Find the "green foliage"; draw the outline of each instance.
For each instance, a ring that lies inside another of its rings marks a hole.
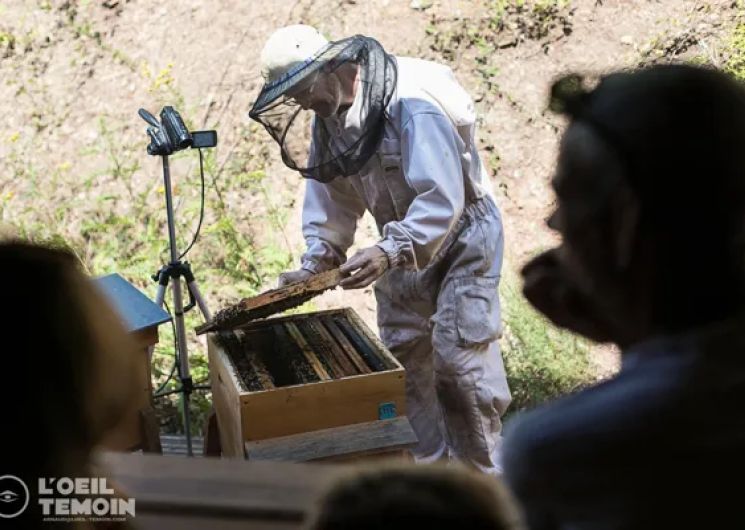
[[[736,23],[733,31],[727,44],[728,52],[728,57],[724,65],[725,70],[733,75],[738,79],[745,80],[745,2],[740,1],[737,6],[738,12],[736,18]]]
[[[515,26],[520,32],[519,39],[541,40],[547,37],[554,28],[561,27],[565,31],[571,31],[571,25],[569,21],[569,14],[570,0],[493,0],[490,7],[489,29],[499,31],[509,26]]]
[[[504,361],[513,398],[509,414],[532,407],[582,388],[594,382],[595,378],[589,359],[589,346],[587,342],[573,334],[558,329],[532,308],[521,292],[514,272],[506,269],[501,291],[504,312],[505,332],[502,344]]]
[[[0,228],[9,225],[19,236],[36,242],[69,248],[78,256],[86,271],[95,276],[117,272],[154,299],[156,286],[149,277],[169,259],[164,189],[159,159],[145,154],[144,124],[136,116],[124,115],[113,109],[98,119],[96,131],[82,138],[80,150],[63,155],[69,158],[44,165],[50,157],[38,157],[39,145],[48,142],[55,128],[67,126],[68,111],[58,108],[43,82],[34,80],[21,85],[16,96],[33,105],[30,127],[2,132],[0,146],[5,171],[0,178]],[[202,293],[213,311],[244,297],[254,295],[291,265],[293,256],[284,227],[288,216],[284,198],[273,190],[266,169],[269,158],[268,142],[239,141],[229,152],[222,146],[205,152],[205,216],[199,240],[188,255]],[[72,2],[50,12],[77,47],[69,62],[72,69],[92,55],[108,53],[116,65],[137,76],[151,97],[150,107],[172,105],[180,111],[190,129],[203,128],[201,123],[190,123],[205,114],[205,109],[185,99],[174,64],[139,63],[106,42],[92,21],[91,10],[99,8],[89,2]],[[183,151],[170,158],[179,251],[190,243],[199,219],[202,192],[197,151]],[[159,327],[160,338],[152,357],[153,388],[168,392],[179,388],[178,373],[169,379],[174,363],[174,334],[170,325]],[[192,378],[197,385],[209,385],[206,348],[192,332],[203,320],[197,308],[185,315]],[[32,33],[0,27],[0,58],[25,51],[24,35],[28,35],[28,47],[39,44]],[[156,399],[166,431],[182,431],[178,393]],[[210,391],[199,388],[192,396],[192,433],[201,433],[210,404]],[[220,123],[218,119],[204,128],[219,128],[225,137],[256,138],[256,130],[242,124]],[[170,290],[165,301],[172,301]]]
[[[501,23],[506,14],[512,11],[516,10],[532,12],[536,16],[553,13],[556,10],[564,9],[570,5],[570,0],[491,0],[489,4],[493,23]]]
[[[7,31],[0,30],[0,57],[9,57],[13,52],[15,48],[16,44],[16,37],[11,33]]]

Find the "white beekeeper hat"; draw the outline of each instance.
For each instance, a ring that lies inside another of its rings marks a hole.
[[[267,83],[271,83],[295,67],[301,65],[307,61],[328,44],[327,39],[316,29],[310,26],[298,24],[281,28],[275,31],[268,39],[262,50],[260,58],[262,75]]]

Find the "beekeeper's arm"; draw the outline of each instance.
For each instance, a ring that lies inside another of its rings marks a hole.
[[[408,183],[417,193],[403,220],[388,222],[383,229],[383,239],[374,246],[360,251],[341,267],[344,273],[355,273],[340,284],[346,288],[362,288],[371,283],[391,267],[404,267],[416,270],[425,268],[440,248],[446,237],[460,217],[464,207],[464,180],[460,157],[464,145],[450,119],[434,108],[412,112],[403,121],[401,140],[402,170]]]
[[[365,212],[365,204],[348,179],[339,177],[329,183],[324,184],[311,179],[306,180],[306,189],[303,210],[302,227],[307,249],[301,260],[301,268],[314,273],[320,272],[337,267],[346,260],[346,252],[353,242],[358,221]]]
[[[386,224],[383,230],[383,239],[376,245],[386,253],[391,266],[401,266],[417,270],[426,267],[460,217],[464,207],[464,179],[461,161],[463,143],[449,118],[434,109],[430,111],[421,111],[413,115],[403,124],[401,138],[402,169],[409,185],[416,190],[417,195],[411,204],[404,219]]]

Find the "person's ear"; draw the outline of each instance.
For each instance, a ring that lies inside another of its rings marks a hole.
[[[630,266],[638,239],[641,220],[641,204],[637,195],[625,179],[622,179],[613,197],[611,204],[613,248],[614,252],[614,264],[617,271],[624,271]]]

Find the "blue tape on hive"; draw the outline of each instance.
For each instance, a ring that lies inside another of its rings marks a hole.
[[[143,293],[118,274],[114,273],[93,280],[121,316],[124,324],[129,332],[135,332],[155,326],[171,320],[171,316]]]

